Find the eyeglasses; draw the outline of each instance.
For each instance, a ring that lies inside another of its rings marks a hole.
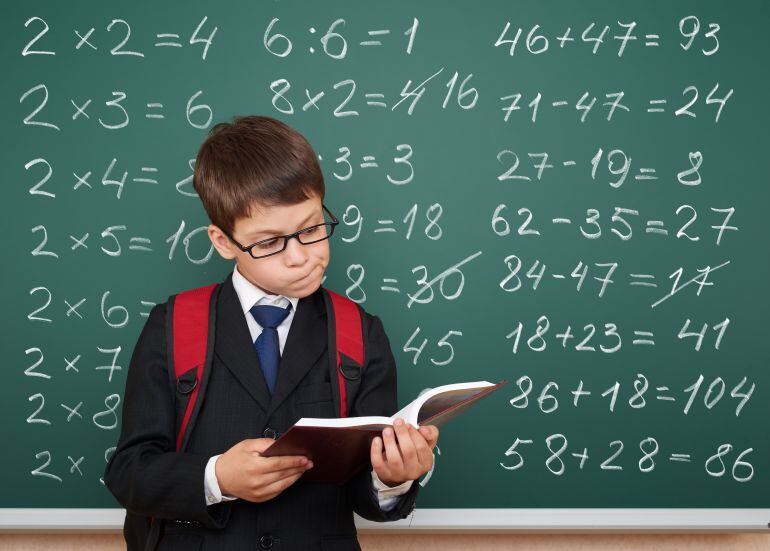
[[[262,240],[245,247],[239,243],[231,236],[228,233],[224,232],[229,239],[244,252],[248,252],[252,258],[256,259],[268,257],[282,252],[287,247],[289,239],[296,237],[301,244],[306,245],[329,239],[333,235],[334,229],[339,222],[333,214],[322,204],[323,210],[331,217],[331,222],[327,222],[311,226],[297,231],[291,234],[273,237]]]

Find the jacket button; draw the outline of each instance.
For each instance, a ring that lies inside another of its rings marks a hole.
[[[273,544],[273,537],[270,535],[265,535],[260,538],[259,542],[262,549],[268,549],[272,548]]]
[[[263,435],[265,438],[269,438],[276,439],[278,434],[276,430],[272,428],[268,427],[263,431]]]

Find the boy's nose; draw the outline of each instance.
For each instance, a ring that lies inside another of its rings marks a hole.
[[[289,239],[284,253],[292,265],[300,265],[306,263],[308,256],[308,252],[303,244],[295,237],[290,239]]]

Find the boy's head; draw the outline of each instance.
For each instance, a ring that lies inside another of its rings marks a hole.
[[[291,238],[282,252],[270,254],[284,246],[284,239],[270,240],[276,236],[290,234],[317,224],[331,221],[322,204],[325,193],[324,179],[314,151],[305,138],[287,125],[273,118],[260,116],[236,117],[231,123],[220,123],[214,126],[199,150],[194,168],[193,185],[212,223],[208,228],[208,235],[222,258],[235,260],[239,271],[244,277],[267,293],[302,298],[317,290],[329,260],[329,239],[309,243],[326,234],[323,225],[300,236],[305,244]],[[250,253],[242,250],[259,241]],[[255,259],[252,255],[271,255]]]

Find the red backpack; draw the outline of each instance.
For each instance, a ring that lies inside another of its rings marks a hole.
[[[177,431],[176,450],[181,451],[185,448],[201,403],[211,369],[212,360],[217,297],[219,284],[215,283],[206,286],[188,290],[170,297],[167,318],[168,353],[169,375],[173,375],[173,383],[180,393],[187,396],[187,400],[180,400],[177,418]],[[348,417],[348,405],[360,382],[364,361],[364,349],[361,314],[355,302],[328,289],[322,288],[327,313],[331,379],[337,381],[337,385],[332,385],[334,409],[339,412],[339,417]]]

